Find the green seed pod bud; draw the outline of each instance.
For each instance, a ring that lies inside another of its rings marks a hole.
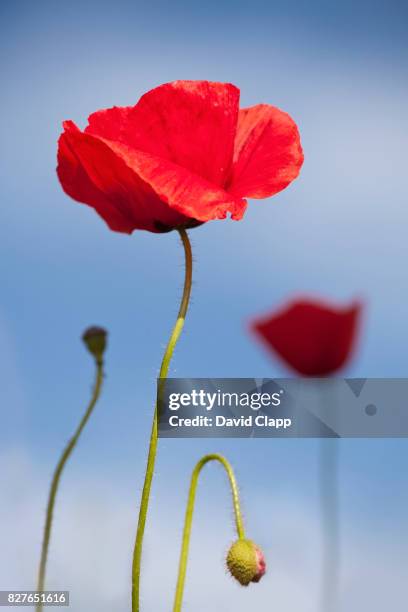
[[[264,556],[261,550],[250,540],[244,539],[239,539],[231,547],[227,556],[227,566],[232,576],[243,586],[247,586],[252,582],[258,582],[266,572],[266,565]]]
[[[90,353],[94,356],[97,362],[102,362],[107,343],[107,331],[101,327],[93,326],[85,330],[82,336],[82,339]]]

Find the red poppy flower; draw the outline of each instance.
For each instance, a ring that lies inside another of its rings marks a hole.
[[[287,114],[274,107],[263,104],[239,110],[239,91],[234,85],[202,81],[174,81],[147,92],[134,107],[116,107],[98,111],[90,116],[88,125],[83,132],[71,121],[64,122],[64,131],[59,140],[57,173],[64,191],[74,199],[94,208],[112,230],[129,233],[138,228],[156,232],[168,231],[178,226],[191,227],[210,220],[225,218],[229,212],[234,220],[242,218],[246,207],[245,197],[264,198],[279,192],[298,176],[303,158],[297,126]]]
[[[291,303],[283,309],[267,317],[254,321],[251,326],[259,338],[289,366],[299,374],[305,376],[317,377],[330,375],[341,368],[351,356],[356,337],[361,307],[357,301],[346,307],[333,307],[318,301],[300,300]]]

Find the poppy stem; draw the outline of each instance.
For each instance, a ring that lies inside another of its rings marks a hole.
[[[46,517],[38,576],[37,591],[44,591],[46,567],[52,527],[53,515],[57,493],[61,476],[65,466],[75,447],[81,434],[89,419],[100,396],[104,376],[103,369],[103,362],[102,358],[95,359],[96,367],[95,381],[91,398],[87,408],[73,436],[69,441],[64,450],[55,469],[51,483],[46,512]],[[43,602],[36,604],[36,612],[42,612],[43,606]]]
[[[340,537],[339,498],[339,439],[325,438],[320,441],[320,489],[322,513],[323,545],[321,608],[321,612],[335,612],[337,604],[339,581]]]
[[[140,575],[143,541],[151,488],[157,452],[158,434],[158,399],[157,397],[154,413],[145,477],[139,513],[136,537],[133,556],[132,571],[132,612],[139,612],[140,608]],[[186,231],[183,227],[178,229],[184,250],[185,256],[185,276],[183,294],[176,322],[167,345],[162,361],[159,376],[159,378],[163,383],[167,377],[170,363],[174,350],[183,328],[190,299],[192,280],[192,256],[191,245]],[[159,385],[159,393],[162,385]]]
[[[232,468],[228,460],[221,455],[217,454],[209,454],[201,458],[194,468],[191,479],[186,510],[179,565],[178,577],[173,608],[173,612],[181,612],[188,558],[192,522],[198,481],[202,468],[208,463],[212,461],[217,461],[223,466],[227,473],[231,489],[235,519],[235,523],[237,534],[239,539],[245,539],[245,534],[240,504],[238,488],[235,476]]]

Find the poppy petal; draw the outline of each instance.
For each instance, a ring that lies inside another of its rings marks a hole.
[[[160,86],[144,94],[135,107],[114,108],[98,111],[90,116],[86,132],[106,139],[124,144],[131,148],[151,154],[178,165],[219,187],[224,187],[231,170],[239,105],[239,89],[231,84],[217,83],[205,81],[174,81]]]
[[[238,196],[258,199],[268,197],[282,190],[290,184],[298,175],[304,159],[300,141],[300,136],[296,125],[289,115],[275,107],[263,103],[252,107],[240,110],[239,115],[234,154],[234,165],[231,179],[229,183],[228,191]]]
[[[156,156],[140,151],[135,150],[119,143],[101,139],[109,146],[144,183],[149,185],[160,200],[168,204],[171,209],[187,217],[203,222],[218,219],[224,219],[229,212],[234,220],[241,219],[246,209],[247,204],[245,200],[235,197],[182,167]]]
[[[331,375],[342,367],[351,356],[356,337],[361,309],[361,304],[357,302],[342,308],[330,306],[321,302],[306,300],[299,300],[291,303],[283,309],[269,316],[256,320],[252,324],[252,329],[260,339],[292,369],[301,375],[317,377]]]
[[[123,214],[90,179],[83,167],[64,132],[61,135],[58,142],[58,160],[57,173],[61,184],[65,193],[75,200],[85,203],[94,208],[105,221],[106,221],[111,230],[129,233],[133,230],[133,225],[127,214]]]
[[[57,171],[61,182],[67,193],[76,199],[94,207],[112,229],[129,233],[135,229],[147,229],[155,232],[173,228],[182,225],[190,225],[192,221],[203,221],[225,218],[229,211],[235,220],[241,218],[246,208],[246,202],[227,193],[181,167],[165,160],[95,136],[81,132],[72,122],[64,122],[65,131],[60,142],[60,161]],[[81,175],[75,174],[75,190],[72,186],[72,160],[68,163],[66,153],[67,149],[79,168]],[[83,181],[78,184],[78,177]]]
[[[158,198],[152,188],[141,179],[103,141],[81,132],[73,122],[67,121],[64,125],[64,131],[59,141],[57,173],[64,191],[76,200],[92,206],[113,230],[130,234],[134,229],[144,229],[155,232],[162,231],[161,227],[172,227],[184,224],[190,220],[170,208]]]

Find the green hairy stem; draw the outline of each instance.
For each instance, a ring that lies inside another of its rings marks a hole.
[[[157,452],[158,434],[157,430],[158,422],[158,397],[157,399],[154,414],[144,483],[139,513],[136,537],[133,556],[132,571],[132,612],[140,612],[140,576],[142,551],[146,520]],[[159,377],[161,382],[158,394],[168,374],[169,367],[175,347],[181,334],[184,324],[188,308],[190,298],[192,282],[192,256],[191,245],[186,230],[180,227],[179,232],[184,249],[185,257],[185,276],[183,294],[176,322],[167,345],[163,358],[160,370]]]
[[[236,530],[239,539],[244,539],[245,535],[241,510],[240,505],[238,488],[233,470],[228,461],[222,456],[218,454],[210,454],[205,456],[197,463],[192,474],[187,504],[181,550],[179,564],[179,570],[173,609],[173,612],[181,612],[184,589],[192,524],[198,479],[203,468],[206,464],[212,461],[216,461],[220,463],[226,471],[229,481],[232,495]]]
[[[103,363],[102,359],[96,359],[96,377],[91,399],[85,413],[80,422],[73,436],[69,441],[64,450],[54,472],[51,483],[47,506],[43,540],[41,554],[37,586],[37,591],[44,591],[47,560],[51,534],[54,510],[57,493],[62,473],[67,462],[72,453],[75,448],[79,438],[91,415],[100,396],[103,380]],[[36,612],[42,612],[43,607],[43,603],[41,602],[36,605]]]

